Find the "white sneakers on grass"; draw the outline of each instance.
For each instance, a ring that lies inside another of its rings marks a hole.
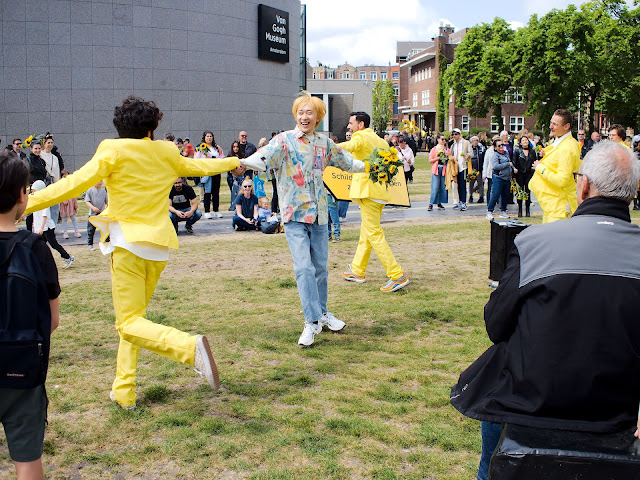
[[[196,348],[194,366],[195,371],[207,380],[212,389],[216,390],[220,388],[220,384],[218,371],[206,337],[202,335],[198,335],[196,341]]]
[[[311,323],[306,323],[302,333],[298,341],[299,345],[304,347],[312,345],[314,343],[315,335],[321,332],[323,326],[327,326],[330,330],[335,332],[344,329],[346,323],[338,319],[330,312],[325,312],[322,316],[318,323],[313,324]]]

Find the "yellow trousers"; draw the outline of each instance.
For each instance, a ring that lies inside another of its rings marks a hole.
[[[152,261],[143,259],[125,249],[117,247],[111,255],[112,293],[115,314],[116,326],[120,339],[117,357],[116,376],[112,386],[112,390],[116,401],[123,406],[135,405],[135,377],[140,347],[145,349],[183,363],[194,365],[196,337],[171,327],[153,323],[145,318],[146,308],[160,276],[166,265],[166,261]]]
[[[353,273],[357,275],[364,276],[369,262],[371,251],[373,249],[384,267],[388,277],[392,280],[397,280],[403,275],[403,271],[397,262],[385,238],[380,222],[384,205],[369,199],[365,198],[363,199],[356,199],[360,206],[361,224],[360,236],[359,241],[355,255],[351,265]]]
[[[566,212],[564,216],[559,216],[548,214],[543,212],[543,219],[542,223],[550,223],[555,221],[562,220],[568,218],[569,215]]]

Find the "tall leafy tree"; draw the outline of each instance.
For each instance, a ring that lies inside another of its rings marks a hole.
[[[515,32],[505,20],[496,17],[491,24],[483,23],[470,28],[461,43],[456,49],[454,60],[447,70],[445,79],[447,84],[455,92],[457,106],[467,108],[471,116],[478,117],[484,117],[490,112],[497,117],[501,129],[505,128],[502,121],[502,104],[504,100],[506,90],[513,85],[513,70],[512,66],[514,49]]]
[[[372,126],[378,135],[382,136],[387,129],[393,113],[393,104],[395,100],[395,92],[393,86],[393,82],[390,80],[380,80],[375,83],[372,94]]]

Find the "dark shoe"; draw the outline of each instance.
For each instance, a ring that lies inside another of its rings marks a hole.
[[[522,217],[522,200],[518,200],[517,202],[518,206],[518,217]]]
[[[432,211],[433,210],[433,206],[431,203],[428,207],[428,211]]]
[[[526,217],[530,217],[530,205],[531,205],[530,201],[527,201],[525,205],[525,215]]]
[[[437,206],[438,209],[444,210],[445,208],[442,204],[438,203]]]
[[[473,198],[474,197],[470,196],[468,202],[469,204],[473,203]]]
[[[186,231],[190,234],[193,234],[194,233],[193,228],[191,225],[189,225],[185,227]]]
[[[484,199],[485,198],[481,197],[479,198],[477,203],[484,203]]]

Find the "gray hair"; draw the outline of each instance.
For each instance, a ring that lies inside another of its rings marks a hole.
[[[587,177],[590,183],[596,190],[599,196],[620,199],[629,204],[636,195],[640,178],[640,162],[634,153],[625,147],[612,141],[601,141],[590,150],[582,162],[581,173]]]

